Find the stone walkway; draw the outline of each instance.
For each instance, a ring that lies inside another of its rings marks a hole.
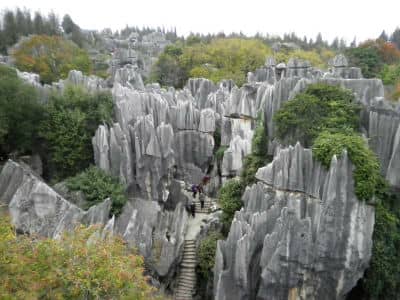
[[[196,238],[200,231],[202,223],[208,219],[213,205],[217,202],[211,198],[205,196],[205,204],[202,210],[199,199],[197,195],[195,203],[196,204],[195,217],[189,216],[187,231],[185,237],[184,251],[182,260],[180,264],[180,273],[178,281],[178,287],[175,294],[175,300],[192,300],[195,292],[196,280],[196,274],[195,270],[197,262],[196,255]],[[185,190],[185,194],[189,197],[193,197],[191,193]]]

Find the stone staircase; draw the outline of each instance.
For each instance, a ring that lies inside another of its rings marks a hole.
[[[175,300],[192,300],[192,296],[194,293],[196,282],[196,275],[195,271],[196,263],[196,247],[195,240],[185,240],[183,257],[180,266],[180,275],[178,281],[178,286],[175,295]]]
[[[211,208],[213,204],[213,202],[210,197],[204,196],[203,196],[205,200],[204,206],[202,210],[201,208],[201,204],[199,198],[199,196],[196,197],[195,206],[195,213],[209,213],[211,212]]]

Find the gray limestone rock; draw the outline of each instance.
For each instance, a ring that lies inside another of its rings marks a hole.
[[[287,69],[285,75],[288,77],[293,77],[297,76],[302,77],[311,77],[311,66],[309,62],[308,61],[295,58],[290,58],[287,65]]]
[[[78,223],[93,224],[105,224],[108,219],[111,206],[111,202],[109,199],[97,205],[92,207],[86,212],[75,205],[69,202],[62,197],[27,168],[10,160],[9,160],[3,169],[0,175],[0,201],[8,206],[12,221],[18,231],[41,236],[56,238],[64,231],[73,229]]]
[[[313,159],[311,150],[302,148],[298,143],[296,146],[278,150],[273,162],[258,171],[256,176],[259,182],[247,188],[243,196],[244,208],[236,214],[226,241],[218,241],[214,273],[214,299],[345,299],[346,294],[356,285],[358,279],[362,277],[371,256],[372,238],[374,222],[374,208],[364,202],[358,200],[354,193],[353,167],[345,151],[340,158],[333,157],[329,170],[324,169],[321,164]]]
[[[246,84],[239,89],[235,87],[232,90],[229,98],[226,104],[225,116],[239,118],[237,117],[252,118],[257,118],[257,111],[255,106],[256,104],[256,99],[257,89],[254,85]]]
[[[116,72],[114,80],[120,84],[124,86],[139,90],[144,90],[145,88],[142,79],[141,75],[135,70],[134,66],[130,65],[126,65],[122,68],[120,68],[116,70]]]
[[[202,133],[197,131],[181,131],[175,134],[174,150],[176,154],[176,158],[178,167],[179,168],[187,169],[191,164],[195,166],[204,172],[206,172],[207,168],[213,157],[214,139],[212,135],[206,133]]]
[[[216,87],[213,83],[213,82],[207,79],[203,78],[190,78],[187,83],[187,87],[190,91],[192,95],[195,99],[197,107],[201,109],[205,108],[205,104],[210,93],[215,91]]]
[[[348,61],[346,57],[342,54],[337,54],[329,63],[329,65],[333,67],[348,67]]]
[[[216,127],[216,120],[215,113],[211,108],[207,108],[200,111],[200,119],[199,126],[198,130],[201,132],[210,133],[212,134],[215,131]]]
[[[183,248],[185,234],[187,226],[187,212],[182,204],[178,204],[174,211],[162,211],[158,203],[154,201],[146,201],[138,199],[134,199],[126,205],[121,215],[117,220],[114,231],[119,234],[127,241],[130,246],[134,247],[145,257],[146,261],[158,276],[165,276],[170,272],[171,268],[178,264],[178,259]]]

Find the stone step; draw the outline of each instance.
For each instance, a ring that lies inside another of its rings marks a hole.
[[[178,278],[194,277],[195,277],[195,273],[192,269],[188,270],[190,269],[183,269],[180,274],[180,277]]]
[[[191,296],[183,295],[181,296],[177,296],[176,295],[175,300],[192,300],[192,297]]]
[[[181,265],[179,266],[188,268],[192,269],[195,269],[196,265],[196,263],[194,262],[192,263],[181,263]]]
[[[185,284],[187,285],[189,284],[193,286],[193,288],[196,282],[195,278],[191,278],[193,279],[180,279],[178,285],[179,287],[181,284]]]
[[[186,288],[193,289],[195,284],[195,282],[179,282],[178,286],[178,290],[180,288]]]
[[[194,253],[192,254],[184,255],[182,259],[183,260],[187,259],[191,259],[196,260],[197,258],[197,257]]]
[[[195,276],[195,271],[194,273],[193,269],[182,268],[181,270],[180,277],[180,278],[186,276],[191,276],[189,277]]]
[[[178,287],[181,282],[184,283],[194,283],[192,284],[196,283],[196,278],[194,277],[186,277],[188,278],[184,277],[186,278],[179,278],[179,280]]]
[[[176,294],[175,299],[176,300],[191,300],[193,299],[191,294],[187,294],[184,293],[180,294]]]
[[[192,295],[193,293],[194,288],[193,290],[193,288],[185,287],[178,287],[178,292],[179,294],[183,294]]]
[[[192,262],[196,263],[197,262],[195,258],[186,257],[188,258],[186,258],[184,257],[181,262],[181,263],[184,262]]]
[[[192,293],[176,293],[175,299],[178,300],[192,300]]]
[[[185,252],[184,250],[184,256],[186,253],[190,253],[194,252],[195,254],[196,250],[196,247],[194,246],[186,246],[188,247],[184,248]]]

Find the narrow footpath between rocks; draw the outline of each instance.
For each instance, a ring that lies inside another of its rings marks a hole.
[[[178,286],[175,293],[175,300],[192,300],[193,294],[195,293],[196,279],[196,274],[195,270],[197,261],[196,258],[196,237],[199,233],[204,219],[208,219],[212,207],[217,201],[205,196],[205,202],[204,207],[202,210],[198,196],[195,201],[196,207],[195,214],[195,218],[189,216],[188,228],[185,237],[184,251],[182,260],[180,264],[180,273],[178,281]],[[187,192],[187,197],[192,197],[192,194]]]

